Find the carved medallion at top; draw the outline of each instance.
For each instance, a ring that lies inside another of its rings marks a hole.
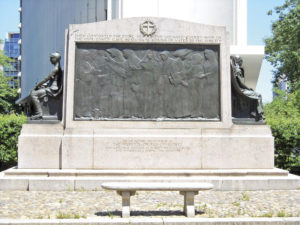
[[[155,24],[153,24],[155,23],[149,20],[146,20],[144,23],[140,24],[140,31],[144,36],[148,36],[148,37],[153,35],[156,32],[157,28]]]

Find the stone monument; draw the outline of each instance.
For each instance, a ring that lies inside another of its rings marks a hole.
[[[274,168],[274,141],[270,128],[263,123],[262,113],[259,109],[259,98],[251,98],[246,92],[246,87],[244,92],[231,81],[237,75],[238,61],[230,60],[229,47],[229,35],[224,27],[213,26],[162,18],[132,18],[94,23],[71,25],[66,33],[63,104],[61,121],[49,124],[44,122],[24,125],[19,140],[19,151],[18,168],[6,171],[5,176],[29,175],[19,185],[33,190],[79,188],[92,189],[100,186],[102,182],[109,180],[140,180],[177,182],[181,180],[198,181],[211,181],[216,189],[229,190],[284,189],[295,188],[300,182],[297,177],[292,177],[285,171]],[[246,106],[237,110],[232,106],[231,95],[232,91],[234,104],[245,105],[242,101],[246,101]],[[246,123],[241,122],[233,123],[233,113],[237,119],[248,119]],[[42,181],[48,182],[46,187],[42,185]]]

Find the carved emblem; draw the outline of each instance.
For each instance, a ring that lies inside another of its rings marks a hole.
[[[155,23],[149,20],[146,20],[145,22],[140,25],[140,32],[145,36],[151,36],[155,33],[157,29],[155,24],[153,24]]]

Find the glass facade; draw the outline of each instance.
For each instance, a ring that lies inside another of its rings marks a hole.
[[[22,45],[21,44],[22,63],[21,67],[22,74],[21,81],[21,98],[28,96],[35,85],[47,76],[53,67],[49,60],[49,55],[57,50],[61,55],[61,67],[64,68],[65,35],[65,31],[69,26],[71,24],[78,24],[94,22],[106,20],[106,14],[107,0],[24,0],[20,1],[22,9],[20,14]]]
[[[5,40],[4,45],[4,53],[11,59],[10,66],[11,67],[5,67],[3,68],[4,74],[8,77],[12,77],[11,84],[12,87],[14,88],[18,88],[19,86],[18,77],[18,73],[20,70],[20,64],[18,58],[20,54],[20,47],[18,43],[18,42],[20,38],[20,34],[18,33],[8,33],[8,38]]]

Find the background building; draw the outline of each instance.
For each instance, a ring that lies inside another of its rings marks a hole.
[[[76,24],[93,22],[113,19],[133,17],[141,16],[146,17],[166,17],[212,25],[225,26],[230,34],[230,51],[232,55],[239,55],[243,57],[246,74],[246,84],[255,89],[263,58],[264,52],[264,46],[247,46],[247,0],[149,0],[53,0],[49,1],[31,0],[21,0],[20,17],[21,22],[20,26],[22,41],[22,70],[21,77],[22,97],[27,96],[35,84],[48,74],[52,67],[49,61],[49,55],[55,51],[62,53],[62,60],[64,57],[64,50],[65,30],[71,24]]]
[[[8,77],[12,77],[11,84],[12,88],[17,88],[19,87],[18,74],[20,71],[20,65],[19,60],[20,50],[19,46],[20,34],[18,33],[7,33],[7,36],[4,42],[4,49],[3,47],[4,54],[8,56],[12,61],[11,63],[10,61],[10,67],[3,67],[4,75]]]
[[[282,79],[280,81],[279,79],[278,85],[278,89],[280,90],[284,90],[282,91],[288,92],[290,87],[289,86],[288,81],[287,83],[287,79]]]
[[[144,16],[165,17],[218,26],[225,26],[230,35],[230,51],[231,55],[239,55],[243,57],[246,74],[245,83],[255,90],[264,55],[264,46],[247,46],[247,0],[166,0],[122,0],[108,1],[108,19]],[[117,6],[110,4],[114,1]]]
[[[285,93],[289,93],[290,87],[286,77],[285,74],[284,74],[281,79],[279,79],[277,88],[282,91],[287,92]],[[277,93],[273,91],[273,100],[277,95]]]
[[[21,98],[27,96],[34,85],[43,79],[51,71],[52,66],[49,60],[50,54],[56,51],[62,54],[62,67],[63,69],[64,61],[65,30],[71,24],[87,23],[92,22],[101,21],[106,19],[107,11],[106,0],[46,0],[42,1],[38,0],[20,0],[20,27],[22,43],[21,46],[22,61],[21,80]]]

